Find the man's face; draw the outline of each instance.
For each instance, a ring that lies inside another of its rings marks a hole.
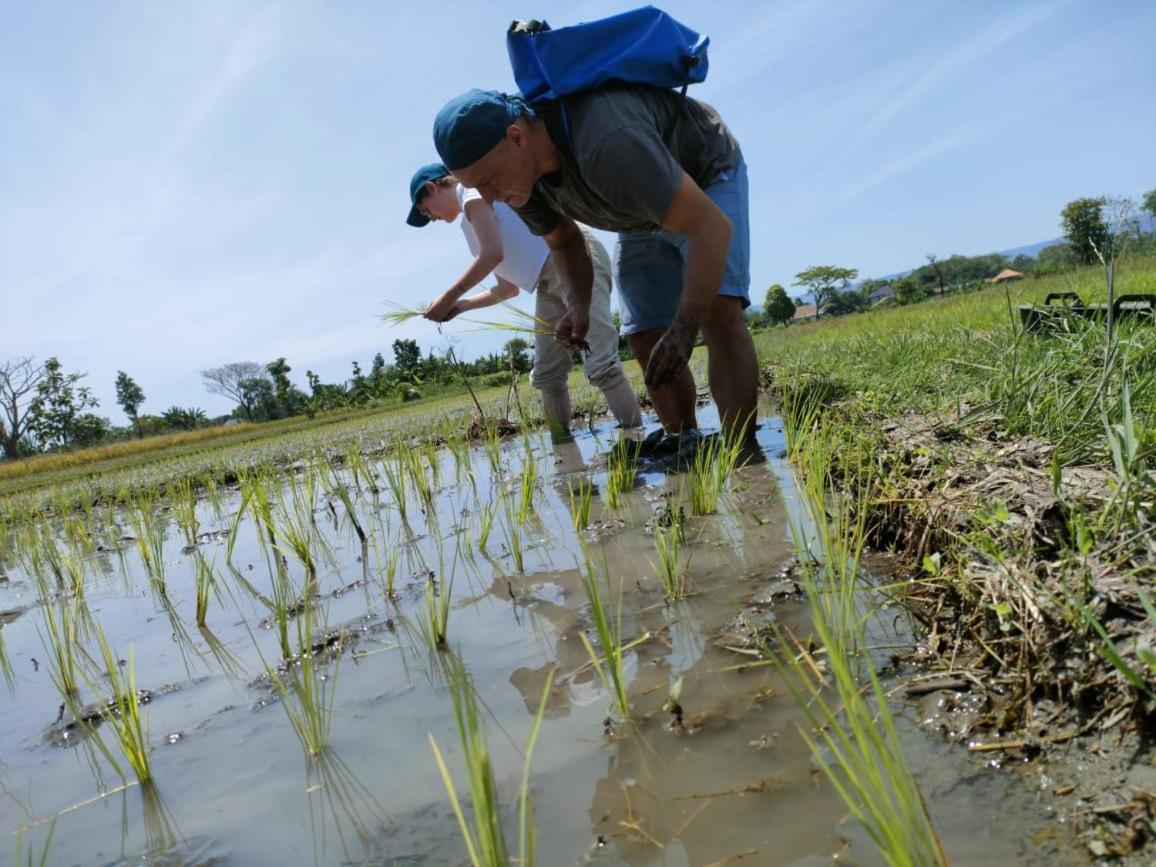
[[[454,175],[466,186],[477,189],[486,203],[503,202],[514,207],[520,207],[528,201],[538,177],[527,143],[526,132],[519,123],[509,126],[505,137],[485,155],[467,167],[454,171]]]

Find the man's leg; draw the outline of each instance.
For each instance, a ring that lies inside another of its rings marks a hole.
[[[587,339],[590,350],[584,362],[584,372],[589,382],[601,391],[611,412],[623,429],[639,428],[642,424],[641,410],[634,392],[626,378],[618,353],[619,335],[614,325],[610,308],[610,296],[612,283],[610,258],[604,246],[591,233],[585,233],[593,265],[593,286]]]
[[[554,340],[552,335],[539,333],[535,335],[534,366],[531,375],[531,385],[540,392],[547,421],[553,439],[560,440],[569,436],[572,410],[568,387],[568,376],[572,363],[569,351]],[[563,300],[550,291],[557,281],[553,274],[551,261],[547,259],[535,295],[535,315],[540,321],[553,325],[566,310]]]
[[[622,312],[622,325],[633,354],[644,372],[653,348],[674,318],[685,278],[683,258],[676,236],[657,231],[640,235],[620,234],[616,248],[614,262]],[[695,411],[695,383],[688,367],[682,371],[673,383],[660,389],[648,389],[648,394],[667,433],[677,434],[697,427]]]
[[[756,351],[744,317],[741,298],[719,295],[715,300],[702,328],[709,355],[708,374],[711,391],[719,410],[724,430],[731,436],[741,432],[746,440],[754,437],[754,421],[757,405],[758,372]]]
[[[646,388],[659,419],[668,433],[677,434],[697,428],[696,411],[696,386],[690,369],[686,366],[670,385],[658,389]],[[656,328],[645,331],[627,335],[627,339],[633,353],[641,368],[645,371],[651,350],[665,332],[666,328]]]
[[[735,169],[720,176],[717,182],[703,190],[732,221],[733,232],[720,291],[701,328],[709,352],[708,373],[712,394],[718,407],[725,432],[729,435],[743,434],[753,441],[758,382],[757,355],[742,311],[749,305],[750,268],[749,197],[746,164],[740,155]]]

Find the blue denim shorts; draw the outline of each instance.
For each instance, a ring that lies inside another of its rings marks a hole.
[[[669,326],[677,310],[685,282],[685,264],[688,247],[686,237],[661,229],[640,234],[619,234],[614,255],[614,275],[620,291],[619,301],[623,334],[631,334]],[[743,310],[750,306],[750,269],[749,196],[746,164],[740,153],[736,169],[722,175],[704,191],[732,221],[733,232],[719,294],[741,298]]]

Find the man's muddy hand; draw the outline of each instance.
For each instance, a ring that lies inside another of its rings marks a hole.
[[[672,383],[689,361],[697,334],[697,327],[677,319],[655,345],[650,354],[644,377],[647,386],[653,388],[661,388]]]

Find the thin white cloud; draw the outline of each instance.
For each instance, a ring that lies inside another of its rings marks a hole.
[[[220,57],[216,59],[214,73],[208,76],[204,85],[189,102],[176,126],[174,146],[179,147],[194,135],[219,107],[249,76],[273,57],[281,46],[283,39],[283,12],[281,7],[270,4],[251,12],[243,21],[230,28],[233,37],[220,50]]]
[[[925,69],[917,72],[884,99],[881,105],[876,106],[860,129],[861,138],[866,138],[890,124],[895,118],[932,93],[943,83],[956,77],[965,70],[980,62],[1022,34],[1038,26],[1062,9],[1069,2],[1042,3],[1019,9],[994,21],[970,39],[945,54]]]
[[[959,129],[915,151],[889,161],[858,182],[847,188],[843,195],[835,202],[836,206],[841,207],[862,196],[868,192],[887,183],[921,165],[966,145],[976,140],[974,133],[967,129]]]

